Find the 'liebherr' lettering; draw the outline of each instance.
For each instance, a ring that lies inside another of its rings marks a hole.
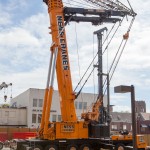
[[[59,31],[60,37],[60,41],[61,49],[62,59],[63,69],[65,70],[69,70],[68,56],[67,53],[66,42],[64,33],[63,28],[64,28],[63,23],[62,16],[57,16],[58,29]]]

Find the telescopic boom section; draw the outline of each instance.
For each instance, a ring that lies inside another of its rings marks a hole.
[[[88,128],[87,123],[86,125],[84,121],[77,121],[74,102],[75,98],[75,93],[73,92],[69,61],[65,30],[64,15],[63,9],[64,11],[63,5],[61,0],[44,0],[44,1],[48,6],[48,11],[50,19],[50,27],[51,31],[50,33],[52,37],[51,55],[49,68],[47,82],[45,93],[43,108],[42,114],[41,125],[39,131],[39,137],[42,139],[52,140],[59,139],[75,139],[88,138]],[[57,78],[58,88],[60,100],[60,106],[62,118],[62,122],[49,122],[50,118],[50,113],[52,101],[55,68],[56,68]]]
[[[56,72],[57,76],[58,88],[60,99],[60,104],[62,117],[62,121],[67,122],[67,121],[72,122],[76,122],[77,120],[74,103],[75,98],[75,94],[73,93],[71,76],[70,69],[68,51],[67,46],[66,35],[64,26],[63,4],[61,0],[44,0],[44,1],[48,6],[48,11],[50,19],[50,26],[52,38],[52,42],[53,44],[51,49],[53,50],[51,51],[55,51],[56,47],[58,47],[58,51],[56,65]]]

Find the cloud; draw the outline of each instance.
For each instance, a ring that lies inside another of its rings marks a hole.
[[[36,46],[39,44],[37,39],[26,30],[22,28],[18,27],[13,27],[15,28],[11,28],[2,32],[1,31],[0,40],[0,45],[3,46],[8,46],[8,47],[11,46],[12,48],[16,48],[17,46],[21,46],[23,47],[27,45],[31,45]],[[9,45],[8,44],[9,42]]]
[[[0,4],[0,17],[1,15],[0,20],[0,28],[3,28],[1,27],[5,25],[6,26],[7,26],[11,24],[12,23],[11,19],[11,15],[7,12],[3,10],[3,7],[5,7]]]
[[[2,1],[0,4],[0,17],[1,15],[0,19],[0,23],[1,27],[5,28],[12,24],[13,22],[13,20],[12,20],[15,14],[13,13],[17,13],[14,11],[18,10],[19,12],[21,8],[24,8],[24,10],[27,5],[26,1],[19,1],[15,0],[11,1],[12,0],[5,0],[7,1]]]
[[[9,0],[7,2],[6,0],[6,5],[4,9],[7,11],[12,11],[17,9],[24,8],[26,5],[27,7],[27,2],[26,1],[22,1],[12,0],[14,1]]]
[[[5,76],[0,76],[1,81],[5,81],[8,85],[8,83],[12,83],[13,84],[12,87],[12,97],[14,97],[25,91],[30,88],[39,88],[39,87],[43,89],[45,88],[47,76],[47,68],[37,68],[35,69],[34,69],[28,72],[15,72],[10,74],[12,75],[8,74],[5,74]],[[7,103],[8,101],[9,103],[9,97],[11,94],[10,88],[9,86],[8,90],[5,90],[8,97]],[[0,94],[0,103],[3,102],[2,99],[3,101],[2,97],[3,99],[4,90],[2,90]]]
[[[4,7],[2,2],[0,2],[0,13],[2,17],[0,19],[0,54],[0,78],[1,82],[13,82],[15,90],[14,95],[19,94],[19,92],[31,87],[37,87],[41,88],[45,87],[47,73],[49,60],[49,51],[51,44],[51,35],[47,34],[50,30],[48,29],[49,23],[49,17],[47,13],[47,8],[44,4],[42,5],[36,1],[32,1],[30,4],[25,1],[10,1]],[[135,84],[139,92],[144,90],[148,91],[150,81],[149,77],[150,71],[149,73],[150,64],[149,57],[150,53],[149,48],[149,38],[150,32],[149,21],[150,23],[149,14],[149,8],[150,2],[148,1],[137,0],[132,2],[133,7],[139,15],[136,18],[131,31],[129,40],[120,61],[112,80],[110,84],[111,89],[114,85],[125,84]],[[70,23],[66,28],[67,39],[73,84],[75,87],[80,79],[79,72],[80,72],[81,77],[93,59],[93,53],[96,54],[97,50],[97,37],[93,36],[93,32],[108,25],[109,31],[112,25],[105,24],[100,26],[93,26],[89,23]],[[125,19],[124,22],[120,28],[108,49],[108,66],[110,66],[118,46],[122,39],[122,35],[127,31],[128,24]],[[97,89],[97,68],[94,73],[96,77],[93,80],[93,74],[88,82],[84,91],[93,92],[93,87],[94,81]],[[119,98],[113,96],[116,106],[119,102],[121,108],[116,107],[116,110],[123,109],[128,109],[129,106],[123,107],[121,99],[125,99],[123,95]],[[104,57],[104,72],[107,72],[107,52]],[[142,91],[140,96],[148,100],[148,95],[144,96]],[[33,5],[31,4],[37,4],[36,11]],[[78,61],[80,64],[80,69],[78,66]],[[57,90],[56,81],[55,83],[55,87]],[[140,9],[142,5],[143,9]],[[105,33],[104,37],[106,37]]]
[[[43,63],[48,64],[49,57],[46,56],[50,55],[49,50],[50,43],[51,39],[48,34],[48,30],[45,26],[46,18],[43,14],[36,14],[21,22],[19,26],[14,26],[1,30],[0,35],[0,50],[1,54],[0,56],[2,64],[0,65],[7,70],[5,73],[11,73],[16,71],[20,71],[25,72],[33,69],[39,66],[43,66],[45,64]],[[42,19],[43,21],[39,27],[39,25],[41,21]],[[11,67],[11,70],[7,68]],[[0,70],[1,73],[4,70]]]
[[[42,40],[43,38],[45,39],[47,37],[48,33],[50,30],[48,29],[49,25],[49,19],[48,14],[40,13],[33,15],[24,20],[21,21],[20,25],[22,28],[27,30],[28,31],[33,35],[37,37],[37,38]],[[50,40],[50,37],[49,38]]]
[[[131,112],[131,108],[128,106],[122,105],[118,105],[113,107],[114,112]]]
[[[9,14],[8,13],[0,12],[0,17],[1,15],[0,20],[0,24],[1,26],[11,24],[11,18]]]
[[[49,48],[51,44],[51,39],[48,33],[49,32],[47,27],[46,26],[48,23],[48,17],[46,22],[46,18],[47,16],[41,13],[38,13],[30,16],[24,20],[20,20],[20,23],[16,25],[12,21],[12,25],[10,27],[9,25],[1,30],[0,31],[0,54],[1,52],[0,59],[0,82],[13,83],[13,97],[28,89],[29,88],[33,87],[38,88],[45,88],[46,81],[47,75],[49,56],[50,55]],[[3,90],[0,94],[0,97],[3,97]],[[13,10],[17,8],[12,8]],[[13,11],[11,10],[7,9],[10,11]],[[5,24],[7,23],[5,20]]]

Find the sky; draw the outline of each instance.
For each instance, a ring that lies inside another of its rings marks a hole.
[[[12,96],[14,97],[20,94],[30,88],[37,88],[41,89],[45,88],[46,84],[49,60],[50,56],[51,35],[49,34],[50,30],[48,28],[50,23],[46,5],[40,0],[24,0],[20,1],[16,0],[1,0],[0,3],[0,83],[4,82],[13,84],[12,89]],[[131,111],[131,107],[130,94],[117,94],[113,92],[114,86],[123,85],[134,85],[135,89],[135,100],[145,100],[147,107],[147,112],[150,112],[150,69],[150,58],[149,60],[150,52],[149,47],[150,23],[150,12],[149,8],[150,4],[150,0],[130,0],[132,7],[137,14],[132,28],[130,34],[129,39],[110,83],[110,102],[114,107],[114,111]],[[77,84],[97,52],[97,36],[92,33],[104,27],[108,27],[108,32],[103,34],[103,38],[105,39],[113,24],[105,24],[97,26],[94,26],[89,23],[75,23],[71,22],[66,26],[66,30],[71,71],[73,85],[73,89]],[[103,58],[104,64],[104,73],[108,71],[122,38],[123,34],[125,34],[131,21],[131,17],[125,18],[119,30],[107,50]],[[91,77],[85,86],[83,92],[97,93],[97,72],[96,68]],[[4,103],[4,95],[8,95],[7,104],[10,100],[11,90],[10,86],[8,89],[0,91],[0,103]],[[69,0],[64,1],[64,5],[74,6],[75,4]],[[104,45],[104,49],[109,42],[110,38],[109,37]],[[54,89],[57,89],[57,79],[55,79]],[[81,5],[82,1],[81,1],[75,5]],[[123,0],[124,3],[127,4],[127,0]]]

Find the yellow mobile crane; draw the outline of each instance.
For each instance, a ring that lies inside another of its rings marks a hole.
[[[98,117],[100,114],[98,111],[102,104],[102,100],[101,95],[97,100],[97,101],[93,107],[92,112],[89,112],[82,115],[83,121],[79,121],[77,118],[76,113],[74,102],[77,97],[80,93],[77,94],[73,91],[69,60],[68,52],[66,35],[65,30],[65,26],[68,22],[72,21],[79,22],[90,22],[94,25],[99,25],[103,23],[115,23],[121,20],[120,17],[124,17],[128,15],[134,18],[136,14],[133,10],[128,8],[124,5],[118,1],[117,3],[113,2],[109,0],[85,0],[88,2],[93,3],[99,6],[103,5],[105,9],[89,9],[68,7],[64,7],[62,0],[43,0],[48,7],[48,11],[50,19],[50,27],[52,39],[52,44],[50,49],[51,53],[47,82],[47,85],[45,91],[44,101],[42,115],[41,124],[39,130],[37,139],[32,139],[24,141],[21,140],[17,141],[17,150],[27,149],[40,150],[98,150],[102,148],[110,147],[109,142],[110,144],[111,140],[107,131],[109,130],[109,125],[102,126],[99,124],[93,124],[93,122],[97,122]],[[62,118],[62,122],[50,122],[50,113],[52,101],[53,89],[54,77],[55,69],[56,67],[56,72],[58,84],[59,97],[60,101],[60,106]],[[128,32],[124,35],[124,39],[128,39]],[[103,136],[108,138],[102,138]]]

